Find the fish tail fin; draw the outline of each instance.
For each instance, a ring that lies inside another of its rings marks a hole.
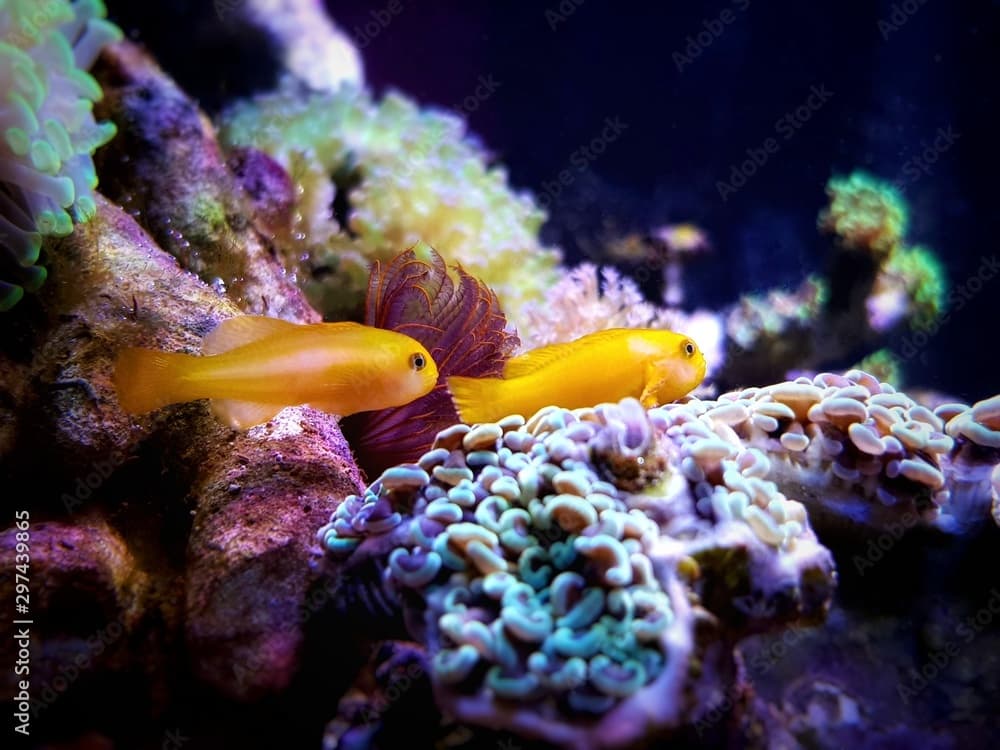
[[[185,370],[185,366],[192,357],[185,354],[171,353],[139,348],[127,348],[120,352],[116,361],[113,379],[120,404],[127,413],[140,414],[186,399],[178,394],[178,380]]]
[[[497,378],[480,378],[453,376],[445,380],[454,406],[462,422],[469,424],[489,422],[507,415],[499,413],[504,410],[503,393],[504,380]]]

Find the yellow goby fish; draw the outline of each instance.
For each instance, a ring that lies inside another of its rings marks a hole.
[[[350,322],[300,324],[259,316],[242,316],[222,321],[202,342],[202,356],[134,348],[120,352],[113,377],[121,406],[128,412],[139,414],[171,404],[205,398],[212,399],[212,410],[228,424],[240,430],[269,420],[285,407],[305,404],[343,417],[358,412],[404,405],[430,392],[438,380],[437,366],[427,351],[417,340],[403,334]]]
[[[574,409],[622,399],[630,396],[638,398],[646,408],[669,402],[687,394],[703,380],[706,368],[704,356],[691,338],[671,331],[647,329],[609,329],[584,336],[571,342],[538,348],[507,361],[502,378],[449,377],[446,382],[462,422],[471,423],[495,421],[513,413],[528,417],[545,406],[554,405]]]

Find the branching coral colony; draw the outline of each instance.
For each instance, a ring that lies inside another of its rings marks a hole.
[[[36,290],[46,279],[45,269],[37,265],[44,236],[70,234],[74,221],[88,221],[96,212],[92,191],[98,182],[90,155],[116,133],[112,123],[95,123],[91,107],[101,96],[101,89],[87,71],[104,44],[121,38],[121,30],[103,18],[106,10],[100,0],[0,0],[0,133],[0,274],[0,310],[9,309],[23,297],[24,292]]]

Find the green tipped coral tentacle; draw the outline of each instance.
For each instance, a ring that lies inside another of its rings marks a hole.
[[[37,266],[43,237],[71,234],[74,222],[89,222],[97,211],[92,192],[98,182],[90,155],[115,135],[114,124],[94,122],[92,105],[103,95],[97,82],[86,72],[105,44],[123,38],[117,26],[102,19],[106,10],[100,0],[3,0],[0,4],[0,70],[8,71],[0,96],[0,130],[5,148],[0,148],[0,311],[12,308],[25,293],[37,290],[45,280],[45,270]]]
[[[829,207],[820,214],[819,223],[821,228],[836,235],[846,247],[866,251],[880,259],[889,255],[901,242],[906,232],[908,220],[908,212],[903,198],[894,186],[862,171],[856,171],[847,177],[834,177],[828,182],[826,190],[831,200]]]

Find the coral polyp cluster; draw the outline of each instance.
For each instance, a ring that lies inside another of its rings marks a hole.
[[[560,434],[554,423],[566,417],[558,411],[540,414],[525,428],[520,417],[474,427],[460,425],[440,433],[432,449],[413,467],[388,470],[364,498],[343,503],[324,539],[334,549],[351,539],[356,527],[348,519],[368,519],[362,529],[371,528],[371,511],[380,505],[379,490],[389,487],[394,499],[404,490],[420,490],[410,542],[396,547],[388,557],[389,575],[396,588],[424,589],[437,582],[428,594],[431,637],[440,645],[432,664],[439,683],[460,695],[486,690],[502,700],[535,701],[547,695],[571,711],[600,714],[654,679],[663,668],[667,650],[663,637],[674,620],[669,597],[653,573],[650,557],[656,526],[639,511],[629,511],[615,487],[587,465],[587,449],[609,411],[594,412],[594,421],[573,421],[569,434]]]
[[[761,451],[732,442],[708,420],[662,408],[646,412],[635,399],[572,411],[550,406],[525,421],[520,415],[476,426],[458,424],[441,432],[421,461],[388,469],[361,495],[346,498],[319,533],[320,543],[350,571],[385,570],[375,585],[387,589],[378,599],[401,606],[411,638],[427,645],[431,679],[439,706],[465,723],[512,731],[564,747],[620,747],[692,724],[713,702],[691,702],[686,694],[703,680],[717,694],[727,688],[728,668],[694,670],[705,657],[695,631],[738,634],[745,628],[772,628],[784,621],[821,616],[832,588],[832,560],[811,534],[803,505],[785,497],[765,476],[769,463]],[[750,622],[706,625],[711,615],[696,602],[705,590],[706,606],[730,612],[733,599],[758,597],[765,605]],[[725,406],[710,413],[721,419]]]
[[[830,198],[830,204],[820,215],[819,224],[822,229],[837,236],[846,248],[871,252],[878,256],[888,256],[903,240],[908,220],[907,208],[899,192],[892,186],[866,173],[858,171],[846,177],[834,177],[827,184],[827,193]]]
[[[537,233],[546,215],[529,197],[511,191],[503,168],[487,166],[485,153],[467,136],[463,119],[440,110],[422,110],[401,94],[390,94],[377,103],[365,92],[347,86],[332,94],[301,95],[291,91],[269,94],[235,106],[223,118],[220,135],[229,146],[253,146],[271,155],[289,171],[298,189],[291,230],[283,243],[290,257],[310,256],[310,272],[322,276],[322,282],[304,284],[325,313],[343,312],[343,305],[356,305],[361,299],[368,263],[376,259],[386,260],[421,239],[434,247],[451,262],[458,262],[496,290],[506,312],[516,318],[525,300],[540,299],[547,286],[556,280],[557,251],[541,246]]]
[[[946,478],[950,489],[949,510],[955,524],[960,528],[964,525],[975,524],[983,518],[986,509],[992,506],[992,516],[1000,526],[1000,435],[1000,395],[975,403],[970,407],[963,404],[942,404],[934,411],[948,420],[945,429],[955,443],[948,455],[945,467]]]
[[[767,349],[781,347],[794,348],[803,336],[808,336],[810,328],[820,313],[829,293],[824,280],[815,276],[808,276],[795,291],[774,289],[760,295],[745,295],[726,313],[726,331],[731,343],[745,350],[762,346]]]
[[[833,267],[834,284],[840,283],[846,294],[859,280],[858,267],[871,266],[873,274],[865,283],[873,285],[866,304],[868,324],[874,332],[885,332],[906,318],[911,326],[922,327],[933,323],[944,309],[945,278],[943,266],[930,249],[918,246],[907,247],[908,210],[902,196],[894,186],[864,172],[857,171],[846,177],[834,177],[826,185],[831,204],[820,214],[818,223],[821,230],[831,235],[841,253]],[[845,282],[844,276],[852,277],[852,282]],[[853,272],[844,266],[856,266]]]
[[[877,280],[875,293],[869,307],[875,318],[875,306],[886,307],[885,299],[900,296],[907,300],[912,308],[912,326],[919,328],[933,324],[943,311],[945,296],[945,273],[941,262],[933,252],[921,245],[910,248],[900,248],[891,254],[882,274]],[[890,306],[898,308],[904,305],[897,302]]]
[[[932,410],[870,374],[856,368],[843,374],[829,373],[725,393],[713,401],[691,399],[682,404],[663,406],[673,423],[690,424],[694,434],[707,435],[705,425],[728,439],[728,449],[719,441],[690,453],[698,460],[700,451],[730,461],[706,465],[703,460],[691,461],[682,450],[681,472],[691,481],[700,482],[713,467],[727,489],[754,496],[740,478],[726,472],[737,465],[753,466],[747,474],[765,478],[804,503],[814,523],[836,517],[880,529],[904,516],[949,530],[983,523],[996,493],[990,477],[1000,459],[1000,396],[973,404],[943,403]],[[778,543],[783,537],[781,527],[769,522],[764,537]],[[732,508],[711,499],[714,511],[728,517]],[[722,490],[696,484],[695,492],[704,497]],[[739,454],[740,447],[758,452],[754,459]],[[775,523],[790,515],[785,511],[772,516]],[[755,524],[768,521],[761,515]]]
[[[550,290],[546,300],[526,305],[522,335],[526,349],[570,341],[592,332],[609,328],[670,328],[678,317],[666,309],[659,309],[644,299],[641,292],[631,279],[624,277],[613,267],[599,268],[591,263],[584,263],[566,272]]]
[[[38,263],[43,237],[68,235],[75,221],[87,221],[97,212],[92,192],[98,182],[90,154],[114,135],[115,127],[109,123],[96,123],[92,113],[93,103],[101,98],[101,89],[87,71],[104,44],[121,38],[121,30],[103,18],[106,12],[100,0],[3,0],[0,4],[0,220],[0,310],[8,309],[22,298],[25,290],[34,291],[45,281],[46,272]]]
[[[737,442],[760,449],[765,461],[759,472],[784,487],[795,487],[801,500],[817,513],[842,515],[877,526],[907,511],[932,522],[948,500],[943,463],[954,443],[944,431],[944,421],[938,415],[865,372],[853,370],[844,374],[824,373],[760,388],[749,388],[721,395],[716,402],[695,402],[666,409],[705,418],[723,430],[732,430]]]

